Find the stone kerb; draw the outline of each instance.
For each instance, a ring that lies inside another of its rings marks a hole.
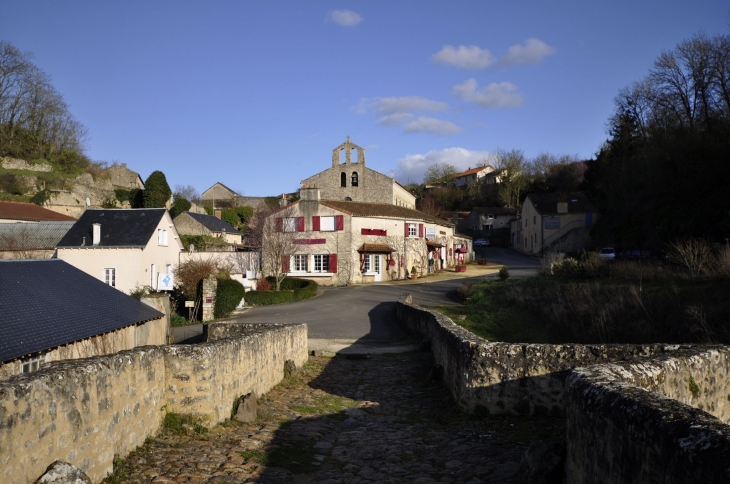
[[[730,380],[730,347],[685,347],[668,356],[655,357],[648,361],[625,362],[575,369],[568,380],[567,441],[566,482],[620,483],[625,482],[655,482],[680,483],[730,482]]]
[[[459,326],[442,314],[414,305],[410,295],[404,295],[398,300],[397,311],[398,319],[410,330],[430,340],[436,362],[442,369],[444,382],[449,388],[460,410],[470,413],[477,411],[499,414],[532,415],[564,415],[566,407],[565,381],[571,370],[576,367],[621,360],[671,351],[673,347],[658,344],[650,345],[590,345],[568,344],[563,345],[494,343],[479,337]]]
[[[34,481],[43,474],[49,464],[58,459],[66,460],[80,468],[96,482],[112,471],[114,454],[126,455],[144,442],[145,438],[157,432],[163,416],[165,373],[163,353],[159,347],[143,347],[106,356],[58,362],[35,373],[14,376],[0,382],[0,482],[11,484],[25,484]]]

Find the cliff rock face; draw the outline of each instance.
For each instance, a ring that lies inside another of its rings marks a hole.
[[[51,165],[39,163],[29,163],[24,160],[7,157],[2,157],[0,160],[0,167],[7,169],[23,170],[39,172],[52,172],[53,168]]]

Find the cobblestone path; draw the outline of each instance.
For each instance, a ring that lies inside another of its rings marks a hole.
[[[248,482],[275,483],[424,483],[513,482],[516,469],[531,440],[564,441],[564,419],[492,416],[479,417],[460,415],[443,384],[429,376],[434,361],[429,353],[404,353],[391,355],[372,355],[366,360],[312,357],[305,367],[260,398],[256,423],[229,421],[208,430],[192,425],[186,425],[168,416],[166,429],[124,460],[115,463],[115,474],[106,482],[155,483],[175,483],[182,482],[220,484]]]

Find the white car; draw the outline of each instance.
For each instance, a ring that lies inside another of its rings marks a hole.
[[[611,247],[608,247],[600,249],[599,253],[599,257],[604,260],[609,261],[614,261],[616,257],[615,249]]]
[[[475,240],[474,244],[474,247],[486,247],[490,245],[490,244],[489,240],[482,238]]]

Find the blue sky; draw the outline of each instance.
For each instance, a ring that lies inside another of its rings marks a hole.
[[[0,38],[30,53],[71,106],[72,113],[89,129],[87,152],[94,160],[123,162],[146,178],[154,170],[163,170],[170,185],[192,185],[202,192],[218,180],[251,197],[296,190],[301,180],[330,166],[332,150],[349,136],[366,150],[367,166],[405,181],[419,181],[429,163],[446,161],[465,169],[497,149],[522,149],[529,158],[541,152],[592,157],[606,138],[606,125],[618,90],[643,77],[659,54],[701,30],[709,35],[730,34],[730,5],[726,0],[668,1],[520,1],[402,2],[371,1],[168,2],[29,1],[0,3]]]

